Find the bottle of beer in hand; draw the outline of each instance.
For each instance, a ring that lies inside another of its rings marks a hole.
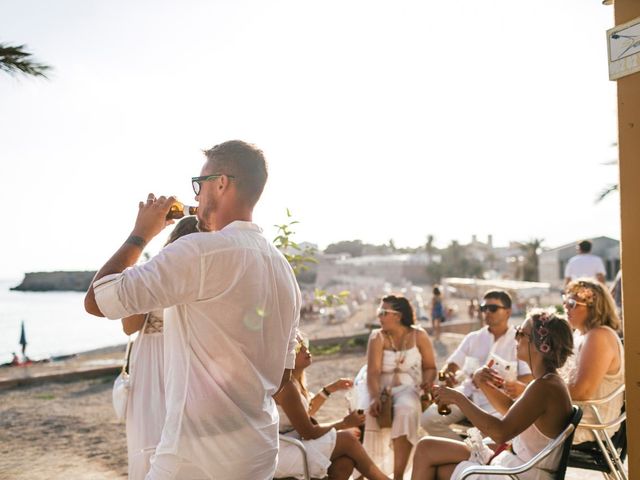
[[[182,218],[188,215],[196,215],[197,211],[197,206],[187,206],[177,200],[170,208],[166,218],[168,220],[174,220]]]
[[[451,410],[449,406],[447,405],[439,405],[438,408],[438,413],[441,415],[447,415],[451,414]],[[447,386],[446,381],[446,372],[444,371],[439,371],[438,374],[438,379],[440,386]]]
[[[429,407],[433,400],[431,395],[430,392],[423,392],[420,398],[421,404],[421,408],[423,412]]]

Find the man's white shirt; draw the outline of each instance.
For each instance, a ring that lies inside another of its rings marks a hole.
[[[283,255],[263,236],[260,228],[251,222],[234,221],[219,232],[195,233],[184,237],[169,245],[147,263],[127,269],[123,273],[106,276],[94,283],[96,301],[103,314],[112,320],[165,307],[164,343],[167,414],[161,440],[156,450],[156,455],[170,454],[192,463],[215,479],[240,478],[265,479],[273,476],[278,445],[278,414],[272,395],[277,391],[284,369],[294,367],[295,333],[299,319],[301,296],[293,271]]]
[[[488,325],[466,335],[456,350],[451,354],[446,363],[454,363],[461,368],[465,365],[465,360],[468,356],[478,360],[478,366],[487,365],[491,352],[509,362],[517,362],[517,376],[527,375],[532,373],[526,362],[517,359],[515,332],[515,328],[511,325],[506,332],[496,340],[494,336],[489,330]],[[470,374],[463,382],[460,387],[463,393],[475,403],[482,408],[489,411],[495,410],[481,390],[473,386]]]
[[[601,257],[591,254],[579,254],[570,258],[565,268],[565,278],[570,278],[574,280],[581,277],[594,277],[598,274],[606,275],[606,269],[603,261]]]

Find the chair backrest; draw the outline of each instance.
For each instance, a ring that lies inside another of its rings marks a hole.
[[[568,458],[575,430],[582,417],[582,409],[574,404],[568,425],[565,428],[559,435],[540,452],[527,462],[521,465],[513,467],[506,467],[497,465],[471,466],[467,467],[460,473],[458,479],[463,480],[472,475],[480,474],[483,475],[503,475],[515,478],[520,474],[525,472],[533,468],[559,448],[563,448],[559,463],[555,473],[554,478],[558,480],[563,480],[566,472]]]
[[[290,444],[295,446],[299,451],[301,455],[301,459],[303,468],[303,478],[306,480],[311,480],[307,455],[306,449],[304,445],[301,441],[297,439],[283,434],[279,434],[279,441]]]
[[[581,408],[575,405],[572,408],[572,414],[569,423],[573,428],[563,442],[562,453],[559,464],[556,471],[555,478],[558,480],[564,480],[567,467],[568,460],[576,429],[582,418],[583,412]]]
[[[620,415],[616,418],[608,422],[601,423],[601,418],[597,407],[608,402],[617,395],[624,394],[624,384],[619,387],[606,398],[589,401],[585,401],[585,408],[592,408],[597,419],[595,423],[584,422],[579,426],[590,430],[594,436],[594,440],[572,446],[567,466],[575,468],[599,471],[612,478],[621,479],[629,478],[623,464],[627,454],[626,421],[625,403],[623,403]],[[608,432],[614,428],[618,429],[612,437],[608,438]]]

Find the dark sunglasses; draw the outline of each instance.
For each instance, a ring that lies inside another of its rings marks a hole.
[[[531,337],[530,334],[529,334],[525,332],[524,331],[522,327],[517,327],[515,333],[515,339],[518,340],[524,337],[525,337],[528,339],[532,338]]]
[[[488,312],[494,313],[498,311],[500,309],[506,309],[506,307],[498,305],[492,304],[483,304],[479,307],[481,312],[485,312],[490,311]]]
[[[192,177],[192,185],[195,195],[199,195],[201,188],[201,182],[207,181],[211,181],[221,177],[226,174],[214,174],[212,175],[202,176],[196,177]],[[229,178],[235,178],[235,176],[231,175],[225,175]]]

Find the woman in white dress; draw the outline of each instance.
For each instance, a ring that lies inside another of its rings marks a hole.
[[[143,480],[150,467],[149,461],[160,439],[165,418],[164,371],[163,324],[163,310],[157,310],[144,315],[134,315],[122,319],[123,331],[129,335],[140,331],[131,349],[129,372],[130,376],[130,389],[126,413],[126,428],[128,455],[128,479],[133,480]],[[197,221],[196,217],[190,216],[182,219],[170,234],[165,246],[183,236],[197,231],[196,225]]]
[[[292,377],[274,397],[278,406],[280,421],[279,429],[280,433],[302,440],[306,448],[311,478],[348,479],[355,467],[365,478],[379,480],[388,478],[380,471],[369,457],[352,430],[363,423],[364,415],[356,411],[352,412],[339,421],[328,424],[319,424],[310,416],[317,411],[331,394],[338,390],[350,388],[354,383],[349,379],[340,379],[324,387],[312,397],[305,386],[304,370],[312,363],[312,357],[308,350],[308,343],[299,335],[296,350],[295,368],[292,373]],[[280,442],[275,478],[283,478],[288,477],[303,478],[302,458],[298,449],[290,444]]]
[[[575,357],[567,368],[566,379],[572,399],[580,406],[580,401],[605,398],[624,382],[624,350],[617,332],[620,328],[620,322],[614,300],[609,291],[598,280],[585,278],[568,283],[565,291],[564,304],[571,326],[575,328]],[[619,395],[611,401],[598,407],[603,422],[609,422],[620,415],[624,399],[623,395]],[[574,444],[595,441],[592,432],[578,427],[574,439]],[[598,423],[591,408],[584,408],[582,423]],[[611,437],[615,432],[615,428],[607,432]]]
[[[434,398],[438,405],[456,404],[483,435],[489,436],[499,444],[511,442],[509,447],[490,460],[491,452],[479,442],[477,448],[472,449],[464,442],[436,437],[424,437],[418,444],[414,458],[412,480],[450,478],[455,479],[468,466],[489,461],[491,465],[515,466],[524,464],[544,448],[565,429],[572,414],[571,399],[566,385],[557,373],[573,350],[573,340],[570,326],[565,319],[549,312],[538,310],[531,313],[516,333],[518,359],[529,363],[534,379],[526,387],[522,395],[514,400],[499,388],[503,380],[489,367],[480,368],[474,376],[474,380],[503,418],[490,415],[478,407],[462,393],[447,387],[434,387]],[[558,466],[562,449],[558,449],[534,468],[518,476],[524,480],[552,480]],[[503,476],[472,476],[475,479],[499,479]]]
[[[408,300],[402,296],[390,295],[383,298],[377,313],[381,328],[373,331],[370,336],[367,349],[367,392],[369,396],[369,406],[365,425],[364,446],[375,462],[386,472],[393,470],[394,480],[402,479],[413,447],[418,441],[418,430],[421,411],[421,390],[429,391],[436,374],[435,356],[432,344],[425,330],[416,326],[414,312]],[[378,421],[382,406],[380,397],[384,390],[391,393],[393,416],[391,428],[380,428]],[[393,464],[389,466],[392,452]]]

